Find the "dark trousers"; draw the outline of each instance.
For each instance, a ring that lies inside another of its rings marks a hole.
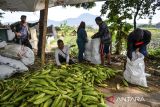
[[[32,45],[30,43],[28,39],[26,39],[16,38],[15,42],[18,44],[20,44],[30,48],[31,49],[32,49]]]
[[[66,57],[65,59],[62,55],[58,55],[60,63],[62,63],[66,62]],[[70,59],[69,61],[69,65],[74,64],[74,62]]]
[[[80,62],[83,61],[84,57],[83,59],[83,55],[85,51],[85,43],[81,43],[83,42],[79,43],[81,42],[77,42],[79,52],[78,50],[78,59]]]

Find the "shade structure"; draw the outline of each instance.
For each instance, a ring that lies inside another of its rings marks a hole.
[[[42,67],[45,63],[45,48],[46,38],[46,34],[47,20],[48,8],[56,6],[65,5],[76,4],[88,2],[102,1],[106,1],[104,0],[0,0],[0,9],[8,11],[19,11],[32,12],[36,11],[41,10],[40,13],[40,23],[39,32],[40,30],[39,39],[38,48],[39,48],[38,52],[41,59],[41,61]]]
[[[0,0],[0,9],[4,10],[13,11],[21,11],[32,12],[44,9],[45,7],[45,0]],[[81,3],[90,2],[101,1],[105,1],[103,0],[49,0],[49,6],[47,7],[52,7],[62,5],[76,4]]]

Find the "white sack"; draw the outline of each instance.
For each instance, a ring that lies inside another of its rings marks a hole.
[[[124,75],[124,78],[129,82],[133,84],[139,85],[145,87],[147,87],[146,75],[145,70],[144,58],[143,54],[139,53],[137,53],[133,52],[132,56],[132,60],[131,61],[128,57],[127,60],[126,69],[123,75]]]
[[[37,50],[38,48],[38,40],[37,33],[35,28],[30,28],[31,38],[30,42],[32,46],[32,48]]]
[[[91,41],[88,41],[85,45],[84,60],[85,59],[89,61],[91,61]]]
[[[28,69],[21,61],[9,58],[1,56],[0,57],[0,64],[8,65],[9,66],[14,68],[18,71],[21,72],[28,71]]]
[[[13,75],[16,71],[16,69],[11,67],[7,65],[0,65],[0,79],[3,79],[8,78]]]
[[[101,64],[101,60],[99,50],[100,43],[100,39],[98,38],[94,39],[91,40],[87,42],[89,43],[86,43],[85,47],[84,58],[89,61],[91,61],[91,63],[96,64]]]
[[[99,54],[97,55],[95,55],[91,57],[91,63],[96,64],[101,64],[101,59]]]
[[[2,50],[0,50],[0,55],[10,58],[15,59],[20,59],[20,56],[17,54],[21,51],[21,47],[23,46],[16,44],[10,44],[4,47],[6,48]]]
[[[20,53],[21,55],[21,61],[26,65],[33,65],[35,60],[34,52],[28,47],[25,47],[23,52],[22,50],[22,53]]]
[[[0,41],[0,48],[4,48],[7,44],[6,41],[2,41],[1,43]]]
[[[85,44],[85,51],[86,51],[89,52],[87,51],[91,52],[91,40],[89,41]]]
[[[91,63],[96,64],[101,64],[101,60],[99,50],[100,43],[100,39],[98,38],[94,39],[92,39],[91,42]]]
[[[20,60],[26,65],[30,65],[34,64],[34,58],[35,60],[34,53],[29,47],[28,49],[28,47],[17,44],[10,44],[4,47],[6,48],[4,50],[0,50],[0,55],[10,58]]]
[[[87,59],[85,60],[91,61],[91,52],[87,51],[85,51],[84,54],[84,59]]]
[[[15,34],[16,33],[12,32],[12,30],[7,30],[8,40],[11,41],[15,38]]]

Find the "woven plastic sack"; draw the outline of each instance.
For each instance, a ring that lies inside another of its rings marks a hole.
[[[0,79],[3,79],[11,77],[16,71],[16,69],[7,65],[0,65]]]
[[[125,79],[129,82],[133,84],[139,85],[144,87],[148,87],[147,84],[146,77],[147,73],[146,75],[145,70],[144,58],[143,54],[139,53],[137,53],[133,52],[132,55],[132,59],[131,61],[128,57],[127,60],[126,68],[124,74],[123,74]]]
[[[10,44],[4,47],[6,48],[2,50],[0,50],[0,55],[5,56],[3,57],[7,57],[13,59],[20,60],[26,65],[30,65],[34,64],[35,56],[34,57],[34,52],[29,48],[28,47],[17,44]]]
[[[0,57],[0,64],[7,65],[16,69],[16,71],[21,72],[28,71],[28,69],[21,61],[9,58],[1,56]]]

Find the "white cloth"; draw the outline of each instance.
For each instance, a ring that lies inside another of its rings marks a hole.
[[[59,60],[59,55],[64,56],[62,57],[66,58],[66,63],[69,63],[69,57],[70,59],[69,54],[69,46],[63,46],[65,47],[61,50],[58,48],[56,49],[55,54],[56,63],[59,67],[61,64]]]

